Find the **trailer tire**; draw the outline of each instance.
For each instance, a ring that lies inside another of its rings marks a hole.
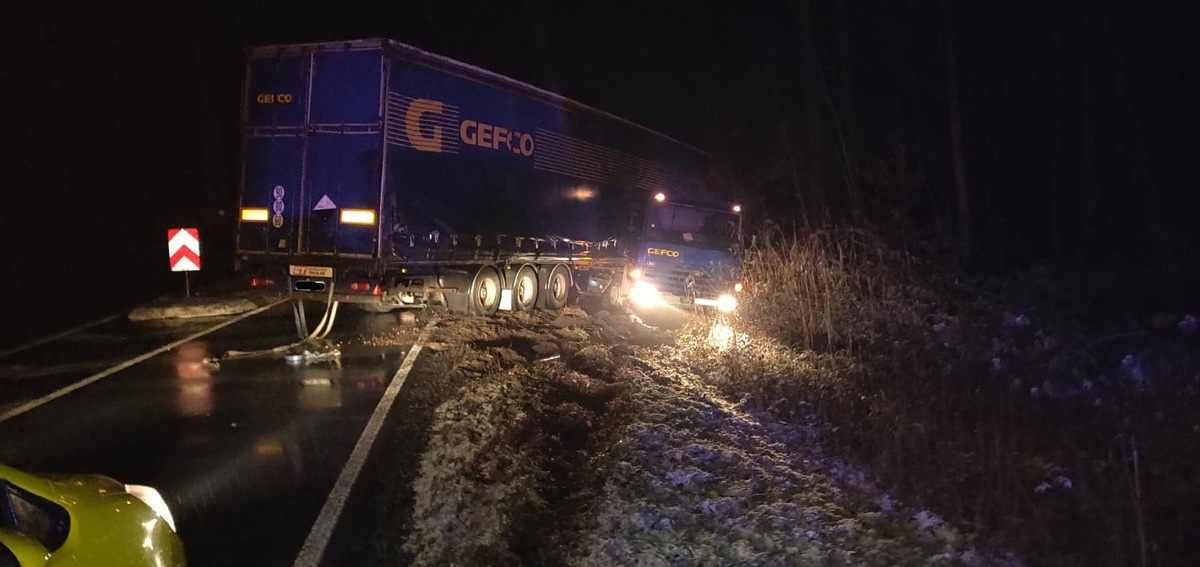
[[[512,282],[513,311],[531,311],[537,306],[539,298],[539,280],[537,272],[531,265],[525,265],[518,270]]]
[[[625,301],[622,282],[614,278],[609,287],[604,294],[604,302],[605,306],[614,309],[619,309],[624,307]],[[619,277],[623,280],[623,275],[616,275]]]
[[[389,305],[381,303],[358,303],[357,305],[360,310],[370,313],[383,314],[389,313],[398,308],[396,305]]]
[[[472,283],[468,295],[468,310],[471,314],[480,315],[492,315],[497,312],[500,302],[501,279],[499,271],[494,267],[489,265],[479,266]]]
[[[545,275],[543,279],[543,286],[539,291],[540,304],[542,308],[550,310],[559,310],[567,305],[572,287],[571,270],[566,264],[557,264],[548,269],[543,268]]]

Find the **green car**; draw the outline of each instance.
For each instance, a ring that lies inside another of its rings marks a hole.
[[[175,530],[173,517],[161,495],[153,488],[136,485],[126,485],[108,477],[96,475],[37,476],[0,464],[0,567],[30,567],[185,566],[183,545]]]

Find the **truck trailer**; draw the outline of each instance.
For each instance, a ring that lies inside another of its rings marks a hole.
[[[705,197],[702,182],[706,158],[703,152],[662,134],[540,88],[391,40],[361,40],[252,47],[247,50],[242,112],[243,140],[236,271],[247,286],[265,291],[354,303],[372,311],[443,306],[456,311],[487,315],[500,310],[559,309],[579,295],[596,296],[612,304],[647,307],[665,303],[735,309],[740,275],[736,255],[741,229],[740,208]]]

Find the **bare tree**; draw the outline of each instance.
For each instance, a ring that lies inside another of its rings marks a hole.
[[[803,185],[801,181],[800,164],[793,147],[787,125],[787,120],[782,108],[778,86],[773,74],[769,74],[769,79],[776,118],[775,122],[778,128],[779,137],[786,154],[796,199],[800,209],[803,226],[806,231],[812,228],[808,209],[809,202],[806,198]]]
[[[1137,198],[1142,208],[1142,219],[1149,231],[1150,243],[1154,252],[1152,259],[1161,264],[1166,264],[1168,238],[1165,233],[1162,221],[1158,194],[1154,184],[1149,161],[1146,141],[1137,119],[1125,64],[1124,52],[1119,38],[1114,31],[1110,15],[1103,1],[1098,3],[1100,22],[1108,48],[1108,52],[1112,67],[1117,100],[1120,107],[1119,115],[1126,138],[1129,142],[1133,160],[1134,178],[1138,187]]]
[[[848,17],[846,7],[846,0],[839,0],[837,4],[839,57],[841,77],[840,107],[842,116],[839,120],[835,112],[835,118],[845,170],[847,195],[849,199],[851,215],[856,221],[860,218],[862,211],[862,202],[860,176],[860,164],[855,106],[853,73],[851,69],[852,57]]]
[[[1085,43],[1083,69],[1083,78],[1080,157],[1079,243],[1081,251],[1086,250],[1095,245],[1096,227],[1099,210],[1096,172],[1097,162],[1097,122],[1096,93],[1097,73],[1093,47],[1090,38],[1090,25],[1084,32]]]
[[[1053,64],[1054,73],[1053,100],[1051,111],[1053,118],[1053,126],[1050,175],[1051,193],[1051,227],[1052,249],[1055,256],[1061,254],[1063,237],[1061,228],[1062,188],[1060,181],[1062,156],[1063,103],[1065,98],[1063,71],[1062,23],[1061,0],[1056,0],[1053,23],[1054,27],[1053,48],[1054,55]]]
[[[820,59],[814,39],[811,8],[808,0],[797,0],[802,35],[801,62],[801,71],[803,79],[802,92],[805,121],[805,131],[807,147],[805,164],[807,169],[808,191],[811,201],[817,209],[819,223],[825,215],[821,212],[829,209],[825,192],[821,104],[823,80]]]
[[[949,101],[949,122],[955,194],[960,236],[959,249],[960,262],[968,263],[971,258],[973,244],[972,240],[970,202],[967,181],[959,92],[954,39],[954,27],[950,0],[943,0],[942,4],[944,17],[945,47],[945,65],[947,81],[947,93]]]

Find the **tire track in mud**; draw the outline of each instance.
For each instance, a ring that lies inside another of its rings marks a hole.
[[[621,422],[623,388],[616,374],[624,358],[632,358],[633,344],[654,344],[670,340],[667,335],[648,331],[601,311],[592,316],[572,307],[558,313],[506,314],[490,318],[448,316],[436,324],[425,354],[417,362],[390,415],[331,542],[323,565],[459,564],[474,556],[478,565],[559,564],[570,541],[562,541],[577,512],[585,507],[598,488],[592,470]],[[491,545],[471,544],[489,532]],[[480,518],[496,518],[495,526],[481,525]],[[487,500],[508,489],[512,495]],[[471,443],[484,445],[467,451]]]
[[[806,424],[785,424],[755,415],[714,388],[701,365],[704,354],[675,346],[676,335],[651,331],[600,312],[591,317],[570,309],[555,318],[541,313],[460,320],[445,326],[442,340],[458,349],[456,390],[428,414],[420,455],[407,455],[407,499],[393,510],[404,527],[391,533],[396,560],[357,563],[461,566],[791,564],[866,565],[926,564],[1013,565],[981,556],[966,539],[934,513],[892,503],[868,481],[869,472],[825,454],[812,442],[817,431]],[[688,345],[710,321],[700,320],[679,341]]]
[[[631,343],[648,344],[667,340],[666,335],[650,333],[601,312],[590,318],[580,310],[566,310],[556,318],[519,316],[468,322],[464,338],[491,363],[483,375],[465,385],[456,398],[439,408],[417,481],[412,531],[404,549],[413,554],[413,565],[469,564],[490,565],[561,565],[579,512],[588,506],[599,488],[595,472],[628,411],[621,402],[626,389],[620,378],[621,359],[633,354]]]
[[[405,565],[408,560],[399,548],[408,530],[407,521],[411,510],[412,486],[420,455],[425,449],[434,409],[464,384],[470,374],[457,368],[470,349],[466,347],[449,345],[439,340],[442,328],[451,322],[444,320],[437,323],[422,355],[417,360],[379,433],[374,449],[368,457],[354,490],[347,501],[345,511],[332,535],[322,565]]]
[[[622,422],[624,388],[615,375],[622,359],[631,356],[635,344],[660,344],[671,339],[599,311],[592,316],[570,307],[558,313],[508,314],[495,317],[445,317],[438,324],[391,412],[326,553],[324,565],[447,565],[451,562],[484,565],[558,565],[569,542],[563,540],[578,511],[586,506],[597,489],[592,470]],[[471,546],[484,538],[491,544]]]

